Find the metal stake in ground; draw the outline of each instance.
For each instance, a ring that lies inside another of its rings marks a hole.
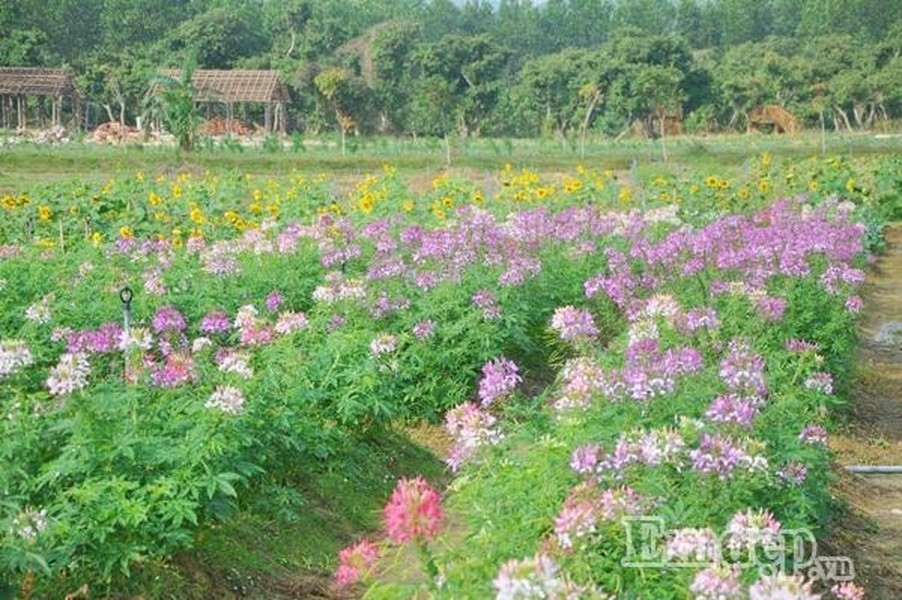
[[[130,335],[131,313],[131,304],[133,297],[133,293],[130,287],[126,286],[120,290],[119,295],[123,311],[123,317],[124,339],[127,340],[126,344],[129,344],[131,339]],[[124,373],[126,380],[131,376],[129,363],[130,353],[130,349],[126,346],[124,354],[125,356],[125,371]]]

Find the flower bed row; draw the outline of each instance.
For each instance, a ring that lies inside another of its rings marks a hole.
[[[549,355],[562,357],[555,381],[535,399],[515,393],[517,366],[503,358],[486,364],[475,400],[448,411],[445,425],[456,441],[448,463],[457,473],[441,513],[422,490],[405,503],[406,521],[387,511],[388,543],[413,543],[420,548],[427,574],[425,583],[397,584],[391,559],[378,560],[379,542],[361,542],[340,556],[339,584],[376,577],[366,597],[412,597],[421,586],[447,598],[684,598],[709,599],[820,598],[819,589],[837,598],[862,598],[848,571],[827,571],[817,555],[816,536],[828,513],[830,456],[825,442],[834,410],[840,406],[855,340],[855,319],[863,304],[855,291],[864,280],[865,228],[854,220],[851,204],[783,201],[748,215],[726,215],[701,228],[653,223],[638,218],[608,237],[604,251],[590,257],[595,272],[585,280],[582,301],[557,308],[546,324],[558,336]],[[453,516],[447,543],[441,544],[446,511]],[[412,494],[412,482],[402,482],[395,494]],[[598,323],[620,323],[602,336]],[[524,419],[523,405],[535,406],[535,413]],[[408,527],[406,536],[397,536],[398,522]]]
[[[399,419],[446,417],[457,439],[450,465],[475,482],[472,463],[482,445],[502,445],[501,422],[508,428],[504,444],[539,431],[546,441],[593,430],[589,425],[566,429],[565,423],[591,419],[601,384],[618,411],[607,422],[618,433],[644,427],[621,443],[627,448],[666,426],[679,426],[682,446],[674,461],[688,461],[693,451],[737,449],[740,467],[762,455],[746,438],[686,428],[671,415],[698,412],[691,404],[671,414],[659,400],[697,381],[707,401],[721,395],[721,414],[741,414],[747,425],[764,422],[773,395],[717,392],[709,372],[731,340],[750,356],[766,355],[760,344],[781,344],[784,334],[820,344],[826,363],[819,371],[841,378],[849,343],[849,314],[861,304],[849,290],[862,276],[851,263],[861,251],[862,230],[851,226],[845,205],[780,204],[754,218],[724,217],[669,206],[647,212],[606,212],[582,199],[495,216],[474,203],[451,208],[429,228],[416,211],[349,217],[327,210],[308,223],[273,216],[224,232],[211,227],[205,235],[140,237],[158,226],[145,216],[142,226],[54,244],[0,245],[0,540],[0,571],[14,584],[76,576],[108,580],[134,563],[191,545],[199,525],[230,516],[238,497],[255,493],[256,484],[290,486],[364,436],[376,436]],[[561,395],[548,401],[569,416],[559,421],[539,404],[504,401],[521,376],[563,359]],[[633,331],[644,300],[670,293],[665,313],[640,321],[645,333]],[[647,340],[628,351],[643,368],[616,363],[628,331]],[[788,455],[779,467],[808,469],[808,479],[815,482],[821,470]],[[612,443],[601,430],[591,439],[564,438],[562,445]],[[517,461],[533,452],[531,442],[514,455]],[[116,214],[134,210],[123,197]],[[824,389],[830,383],[822,374],[813,380]],[[368,178],[361,194],[378,185]],[[625,401],[641,389],[642,401]],[[815,501],[805,510],[822,514]],[[476,393],[481,405],[465,403]]]

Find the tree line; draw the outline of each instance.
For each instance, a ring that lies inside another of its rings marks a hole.
[[[199,68],[277,69],[292,91],[291,111],[297,128],[313,133],[331,131],[426,136],[584,136],[591,132],[614,134],[639,121],[653,132],[655,120],[671,114],[682,118],[684,131],[744,128],[747,111],[762,104],[780,104],[806,124],[845,130],[867,129],[902,115],[902,3],[889,0],[546,0],[455,1],[441,0],[45,0],[40,7],[17,0],[0,0],[0,66],[64,66],[73,69],[83,95],[130,120],[138,114],[151,77],[161,68],[178,67],[191,61]]]

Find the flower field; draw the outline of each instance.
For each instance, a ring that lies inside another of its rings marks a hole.
[[[439,174],[426,190],[412,191],[391,167],[362,177],[344,191],[327,174],[264,179],[235,174],[142,174],[96,186],[58,183],[0,197],[0,580],[27,598],[83,581],[114,582],[148,559],[164,559],[193,544],[200,528],[230,519],[244,498],[286,489],[348,448],[419,420],[443,423],[454,443],[445,459],[454,479],[441,495],[423,479],[401,480],[384,511],[386,532],[363,535],[337,557],[336,588],[369,589],[367,597],[412,597],[422,589],[447,598],[618,597],[731,598],[814,597],[802,548],[780,545],[801,531],[817,533],[828,513],[830,456],[824,441],[843,404],[866,260],[881,243],[881,224],[902,208],[899,159],[780,161],[762,154],[737,179],[704,173],[659,176],[644,182],[620,173],[583,169],[555,177],[509,167],[488,183]],[[424,575],[398,578],[398,545],[416,547]],[[634,566],[637,528],[642,521],[662,528]],[[821,580],[815,584],[841,598],[857,598],[854,586]]]

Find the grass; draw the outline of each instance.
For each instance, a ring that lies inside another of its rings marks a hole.
[[[235,516],[223,523],[209,524],[197,533],[195,547],[178,555],[166,563],[148,562],[136,570],[128,580],[115,583],[107,589],[92,590],[96,597],[112,600],[139,598],[143,600],[197,600],[234,597],[268,599],[326,597],[338,551],[350,542],[379,527],[382,507],[399,477],[421,474],[434,481],[444,478],[443,464],[427,449],[411,442],[403,434],[392,434],[349,445],[330,470],[310,468],[303,480],[295,481],[294,493],[277,493],[264,487],[250,491],[250,499]]]
[[[179,155],[173,147],[130,145],[121,147],[76,143],[52,147],[23,143],[4,149],[0,156],[0,193],[19,191],[39,183],[51,183],[75,178],[92,181],[99,181],[140,171],[150,173],[184,169],[219,172],[237,169],[250,174],[264,174],[271,177],[286,176],[294,172],[325,172],[338,176],[348,176],[377,170],[387,163],[394,165],[403,174],[412,175],[446,169],[445,150],[441,142],[429,139],[362,138],[354,140],[348,153],[343,157],[333,141],[325,138],[304,140],[303,144],[287,142],[279,149],[211,143],[188,155]],[[750,156],[766,151],[778,156],[797,157],[815,156],[822,153],[820,134],[807,133],[794,136],[750,135],[685,136],[667,140],[668,162],[663,161],[660,141],[632,140],[596,140],[587,144],[585,154],[581,154],[577,145],[550,140],[515,140],[463,139],[452,142],[452,167],[473,170],[498,171],[507,162],[518,168],[530,168],[545,172],[570,171],[581,165],[618,170],[633,169],[641,174],[690,168],[715,172],[741,169]],[[879,137],[868,134],[845,135],[829,134],[826,139],[826,154],[857,155],[890,153],[898,150],[898,137]]]

